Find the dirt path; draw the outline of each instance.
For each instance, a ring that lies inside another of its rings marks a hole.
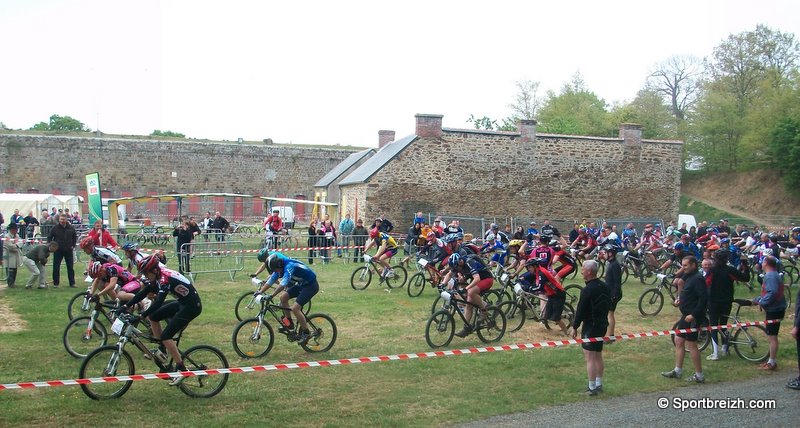
[[[782,225],[774,224],[774,222],[755,216],[751,214],[720,203],[718,202],[709,200],[695,195],[691,193],[687,193],[685,188],[682,193],[690,198],[707,205],[719,210],[726,211],[739,217],[749,219],[761,225],[765,225],[771,227],[778,227]],[[714,222],[719,219],[713,219]],[[698,221],[702,221],[701,219],[697,219]]]
[[[26,324],[10,306],[7,299],[4,297],[5,285],[0,291],[0,333],[10,333],[22,331],[26,328]]]

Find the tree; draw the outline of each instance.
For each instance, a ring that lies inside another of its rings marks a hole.
[[[542,102],[538,92],[540,82],[536,81],[525,80],[515,82],[518,90],[515,101],[507,106],[512,110],[512,117],[518,119],[524,119],[528,120],[536,118],[536,113]]]
[[[686,118],[686,114],[696,102],[699,91],[699,80],[702,75],[702,63],[699,58],[688,55],[682,56],[673,56],[661,63],[657,64],[647,80],[647,88],[658,93],[663,96],[670,106],[672,114],[680,125]]]
[[[185,138],[185,134],[180,133],[171,131],[167,131],[155,130],[149,136],[169,137],[181,138]]]
[[[608,114],[606,108],[606,103],[595,94],[587,89],[579,73],[576,73],[570,82],[565,84],[557,96],[553,91],[548,91],[547,98],[539,111],[540,128],[543,132],[563,134],[603,136],[614,136],[618,132],[615,126],[610,126]]]
[[[609,123],[617,124],[622,123],[634,123],[641,124],[643,128],[643,137],[649,139],[667,139],[676,138],[676,129],[670,108],[665,102],[661,94],[654,90],[645,88],[639,91],[635,99],[627,104],[617,105],[613,106],[609,114]]]
[[[781,161],[778,165],[780,171],[784,174],[785,180],[784,184],[788,190],[797,193],[800,188],[800,120],[793,118],[784,118],[777,123],[772,132],[770,144],[772,150],[781,154]]]
[[[34,130],[45,131],[64,132],[86,132],[90,131],[83,123],[69,116],[61,116],[54,114],[49,117],[49,123],[39,122],[29,129]]]

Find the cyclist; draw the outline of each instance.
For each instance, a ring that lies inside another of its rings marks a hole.
[[[679,296],[681,317],[676,325],[678,329],[696,328],[706,323],[706,313],[708,296],[704,279],[698,270],[698,260],[692,255],[685,257],[682,261],[682,268],[686,274],[686,284]],[[668,378],[681,378],[686,348],[689,349],[691,359],[696,373],[688,378],[687,382],[703,383],[705,379],[703,374],[700,353],[697,345],[698,332],[678,333],[675,337],[675,369],[660,374]]]
[[[185,371],[186,369],[174,339],[175,335],[187,327],[190,322],[202,313],[202,304],[199,294],[189,279],[177,272],[162,266],[158,257],[154,256],[149,256],[142,259],[137,266],[140,274],[144,276],[147,280],[133,298],[121,307],[126,311],[144,299],[151,292],[156,293],[156,297],[145,311],[141,313],[140,318],[149,318],[151,325],[151,329],[155,338],[160,338],[163,346],[173,359],[176,371]],[[181,375],[171,378],[170,387],[180,384],[184,379]],[[172,294],[178,299],[164,304],[168,293]],[[168,320],[166,327],[162,330],[159,321]]]
[[[554,266],[558,262],[561,264],[556,268],[552,268],[557,272],[555,278],[561,281],[567,276],[577,269],[577,262],[573,256],[563,247],[557,242],[553,246],[554,251],[555,251],[551,265]]]
[[[653,224],[646,224],[641,240],[631,251],[635,253],[640,250],[643,252],[641,259],[645,261],[647,265],[655,269],[657,268],[657,261],[653,253],[660,248],[660,242],[653,231]],[[639,255],[638,253],[633,255]]]
[[[128,262],[127,271],[132,272],[134,267],[137,267],[140,261],[148,255],[139,252],[139,247],[137,243],[129,242],[124,244],[121,248]],[[167,261],[163,250],[156,250],[153,254],[153,256],[157,257],[162,265],[166,265]],[[137,275],[137,279],[141,277],[141,275]]]
[[[290,309],[284,309],[284,319],[282,320],[284,331],[290,332],[294,330],[291,314],[295,315],[300,326],[297,341],[303,344],[307,341],[310,335],[306,319],[301,308],[319,292],[319,286],[316,275],[311,269],[301,262],[278,253],[269,255],[265,264],[270,276],[264,284],[261,291],[264,292],[280,279],[280,283],[268,298],[272,299],[281,292],[280,302],[282,307]],[[295,298],[295,302],[289,307],[289,298]]]
[[[119,299],[120,303],[129,301],[134,297],[136,292],[141,288],[141,284],[133,274],[117,265],[111,263],[101,264],[95,261],[89,269],[89,275],[94,278],[93,287],[95,297],[105,294],[109,296],[113,299]],[[140,312],[146,309],[151,302],[147,297],[140,302]],[[103,285],[105,286],[99,291],[95,290]]]
[[[283,222],[280,216],[280,211],[277,209],[273,209],[272,214],[266,217],[264,220],[263,226],[265,230],[266,235],[266,239],[270,241],[270,248],[277,248],[277,239],[276,235],[282,231],[283,227]]]
[[[448,283],[450,279],[460,276],[470,281],[465,288],[467,295],[467,302],[485,309],[486,305],[479,293],[491,289],[494,279],[488,266],[477,256],[462,256],[458,253],[454,253],[449,258],[448,263],[450,270],[445,276],[440,287]],[[473,328],[469,324],[465,324],[462,330],[454,334],[459,337],[465,337],[472,332]],[[465,313],[465,317],[468,321],[472,319],[473,310],[472,305],[466,305]]]
[[[436,237],[436,233],[432,230],[429,230],[426,236],[426,244],[419,250],[418,255],[424,254],[428,254],[429,258],[430,258],[429,263],[431,267],[435,266],[438,262],[438,272],[444,271],[447,258],[451,255],[453,251],[450,246],[446,244],[443,240]]]
[[[388,262],[397,252],[398,249],[396,240],[387,233],[379,231],[377,227],[376,227],[369,230],[370,241],[364,249],[364,253],[374,246],[378,248],[374,257],[376,260],[383,268],[382,276],[387,277],[393,277],[394,273],[391,268]]]
[[[566,299],[566,293],[557,278],[544,266],[545,261],[534,257],[528,259],[525,263],[525,267],[527,272],[520,276],[519,281],[525,291],[532,293],[539,293],[544,292],[547,299],[544,310],[544,318],[548,320],[556,322],[564,335],[567,335],[567,326],[562,319],[563,310]]]
[[[734,281],[746,282],[750,280],[750,269],[746,262],[742,266],[741,270],[729,265],[730,251],[723,249],[714,252],[714,265],[707,274],[705,279],[708,289],[708,312],[709,326],[726,325],[731,311],[734,298]],[[728,338],[724,334],[721,351],[720,350],[717,330],[712,330],[711,334],[713,350],[706,360],[717,361],[720,355],[728,355]]]
[[[103,263],[113,263],[121,266],[122,261],[120,257],[116,255],[113,251],[105,247],[97,246],[92,238],[86,237],[80,243],[80,247],[86,254],[90,256],[93,261]]]
[[[595,248],[597,245],[595,238],[590,234],[586,228],[580,228],[579,231],[579,235],[577,239],[573,241],[569,248],[577,249],[576,257],[580,259],[581,258],[587,258]]]
[[[510,241],[508,236],[505,232],[499,231],[499,225],[492,223],[490,229],[485,236],[485,244],[480,249],[480,253],[483,254],[491,252],[494,252],[490,261],[490,266],[494,266],[499,263],[501,266],[505,264],[506,248]]]
[[[762,262],[764,271],[764,279],[762,283],[761,294],[752,300],[754,304],[756,304],[766,313],[765,317],[766,321],[775,320],[779,322],[767,324],[766,329],[769,347],[769,360],[759,367],[763,370],[777,370],[777,364],[776,357],[778,349],[778,334],[780,326],[780,321],[784,318],[787,305],[784,293],[785,289],[782,277],[778,272],[778,257],[770,255],[764,257]]]

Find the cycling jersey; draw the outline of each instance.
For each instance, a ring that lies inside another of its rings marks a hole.
[[[564,289],[560,283],[548,270],[541,266],[538,266],[536,272],[534,273],[527,271],[520,277],[519,281],[525,290],[534,293],[542,291],[549,297],[564,293]]]
[[[447,258],[453,252],[448,245],[444,244],[444,242],[437,238],[434,241],[428,242],[420,249],[420,253],[427,253],[430,258],[429,262],[436,263],[441,262]]]
[[[311,269],[301,262],[290,258],[284,258],[284,263],[283,274],[279,285],[284,287],[297,286],[303,287],[304,286],[316,284],[317,279],[315,274]],[[279,272],[273,272],[267,280],[267,285],[273,285],[279,278]]]
[[[453,272],[459,273],[465,276],[473,277],[477,273],[481,280],[494,278],[493,277],[490,270],[479,257],[469,256],[464,257],[465,262],[463,266],[459,264],[453,269]]]
[[[107,263],[102,266],[106,271],[108,276],[107,281],[109,281],[113,278],[117,278],[117,284],[123,291],[131,293],[135,292],[139,289],[141,285],[133,274],[119,266],[111,263]]]
[[[556,254],[556,251],[548,245],[541,245],[534,248],[530,257],[531,258],[537,258],[541,259],[545,262],[544,266],[549,269],[551,267],[554,258]]]
[[[696,259],[701,260],[701,255],[699,249],[695,243],[689,242],[687,245],[682,242],[677,242],[674,247],[674,251],[676,258],[680,257],[681,258],[688,255],[693,255]]]
[[[103,247],[95,246],[90,256],[93,260],[102,263],[112,263],[120,265],[122,261],[120,257],[116,255],[113,251]]]
[[[395,239],[386,233],[382,232],[379,232],[379,236],[376,239],[378,247],[381,247],[385,242],[387,250],[393,249],[397,249],[397,243]]]
[[[267,228],[273,232],[279,232],[283,227],[283,223],[281,217],[278,215],[269,215],[264,222],[264,227]]]

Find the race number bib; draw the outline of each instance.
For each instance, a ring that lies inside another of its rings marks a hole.
[[[419,265],[423,267],[425,267],[429,262],[425,259],[419,259],[418,262]]]
[[[186,297],[190,294],[190,290],[185,286],[183,285],[179,285],[174,288],[174,293],[182,297]]]

